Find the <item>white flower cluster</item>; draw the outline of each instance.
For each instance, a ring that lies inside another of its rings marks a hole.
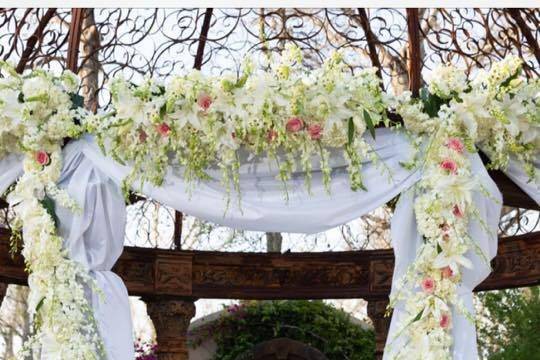
[[[61,146],[65,138],[78,136],[81,130],[74,120],[78,115],[70,95],[77,90],[78,80],[72,73],[65,73],[60,77],[55,77],[43,71],[36,71],[22,77],[6,64],[2,64],[5,77],[0,79],[0,158],[11,152],[24,154],[24,173],[7,198],[16,215],[15,226],[22,227],[24,244],[22,250],[29,273],[29,311],[32,321],[32,335],[25,345],[20,356],[25,359],[36,355],[43,344],[47,343],[47,350],[56,359],[97,359],[102,352],[102,343],[84,292],[88,286],[94,286],[94,282],[86,270],[77,263],[69,259],[63,247],[63,239],[57,235],[54,206],[59,205],[77,211],[77,205],[64,190],[58,188],[56,184],[60,176],[62,165]]]
[[[530,176],[533,180],[537,171],[533,164],[540,148],[540,127],[539,80],[526,81],[518,77],[522,63],[516,58],[510,57],[493,66],[491,71],[480,74],[476,81],[468,82],[463,72],[450,66],[439,67],[433,74],[428,88],[429,92],[422,95],[422,99],[412,99],[409,92],[395,98],[394,108],[402,116],[406,128],[416,135],[425,135],[427,143],[423,156],[423,176],[416,189],[415,212],[419,232],[424,240],[413,263],[403,278],[399,280],[398,290],[392,295],[390,307],[394,307],[401,301],[408,315],[403,318],[398,336],[407,336],[406,345],[396,350],[389,345],[390,358],[411,359],[451,359],[452,338],[450,331],[452,324],[451,309],[456,310],[471,319],[457,295],[463,268],[471,268],[472,262],[464,255],[471,250],[479,251],[468,234],[467,228],[470,218],[477,215],[472,203],[472,191],[478,188],[470,169],[471,165],[467,153],[475,151],[475,144],[487,152],[494,167],[505,167],[511,154],[528,163]]]
[[[368,146],[361,137],[367,129],[372,129],[385,120],[386,104],[375,69],[368,69],[353,75],[337,53],[327,60],[320,69],[312,71],[303,66],[299,48],[292,47],[277,61],[271,61],[271,71],[255,72],[251,63],[247,62],[239,78],[228,76],[205,76],[195,70],[183,76],[176,76],[165,86],[149,80],[137,87],[119,77],[111,83],[113,113],[105,116],[103,121],[97,122],[92,119],[87,123],[88,130],[96,133],[108,153],[120,160],[134,164],[135,169],[127,183],[139,178],[159,185],[172,155],[183,168],[186,180],[194,181],[206,178],[206,170],[214,165],[221,168],[225,185],[237,187],[239,162],[236,151],[240,146],[254,154],[265,153],[278,164],[280,180],[287,181],[295,170],[301,169],[307,173],[306,182],[308,187],[313,160],[318,156],[328,189],[330,181],[329,154],[327,148],[341,148],[348,163],[352,189],[363,188],[360,172],[361,159],[366,155]]]
[[[429,116],[426,112],[426,106],[433,105],[434,99],[447,106],[449,111],[454,117],[450,125],[452,131],[462,134],[464,141],[471,146],[475,144],[490,156],[492,168],[506,168],[510,156],[515,156],[526,164],[530,178],[534,179],[539,176],[533,164],[535,158],[540,150],[540,79],[526,80],[520,77],[522,63],[518,57],[510,56],[494,64],[490,70],[480,72],[474,81],[466,81],[465,72],[450,66],[443,66],[434,71],[429,88],[429,99],[411,99],[409,92],[396,98],[394,107],[403,118],[406,128],[417,134],[432,134],[439,120],[437,114]]]
[[[430,93],[434,94],[443,99],[449,99],[456,95],[464,92],[468,86],[467,77],[464,72],[450,65],[440,65],[434,69],[432,73],[428,76],[427,80],[429,84],[428,88]]]
[[[462,141],[442,123],[426,151],[424,176],[417,186],[417,196],[415,202],[415,209],[418,231],[423,237],[424,241],[417,253],[417,257],[402,282],[399,291],[393,294],[390,305],[395,306],[397,302],[404,302],[404,307],[408,315],[403,320],[403,332],[409,337],[406,345],[397,350],[389,349],[395,358],[414,358],[409,354],[425,354],[420,359],[451,359],[450,348],[452,344],[451,330],[452,324],[452,307],[458,307],[457,287],[461,280],[462,267],[471,268],[471,261],[464,256],[469,249],[467,227],[471,215],[472,197],[471,193],[475,186],[466,149]]]

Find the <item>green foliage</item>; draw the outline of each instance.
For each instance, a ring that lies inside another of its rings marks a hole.
[[[493,360],[540,360],[540,287],[535,287],[487,292],[479,295],[481,303],[484,308],[482,312],[488,316],[488,320],[480,323],[478,328],[480,348],[486,359]]]
[[[269,301],[238,308],[228,316],[224,318],[216,339],[218,345],[214,360],[235,360],[259,343],[277,338],[285,337],[305,343],[318,349],[331,360],[361,360],[374,359],[375,340],[373,331],[363,329],[359,326],[352,323],[349,315],[342,311],[320,301]]]
[[[443,105],[448,103],[448,100],[441,99],[441,98],[434,94],[431,94],[426,88],[422,88],[420,92],[420,97],[423,104],[424,110],[431,118],[435,118],[437,116],[440,109]]]

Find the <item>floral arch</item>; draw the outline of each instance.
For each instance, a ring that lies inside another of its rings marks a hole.
[[[15,214],[10,229],[22,231],[22,252],[30,272],[31,310],[35,333],[23,351],[35,355],[39,348],[53,358],[125,358],[127,353],[116,345],[129,343],[129,316],[121,313],[127,294],[121,280],[109,271],[123,251],[123,198],[139,199],[131,191],[150,196],[173,207],[230,226],[265,231],[313,232],[325,229],[384,204],[403,191],[395,216],[395,268],[390,305],[395,310],[385,358],[425,353],[435,358],[474,358],[474,327],[470,322],[470,292],[488,276],[497,247],[497,229],[501,204],[538,210],[539,81],[538,9],[302,9],[181,9],[177,10],[89,9],[3,9],[1,15],[0,53],[5,61],[1,88],[0,159],[2,192],[14,182],[6,198]],[[181,331],[183,325],[159,309],[190,315],[193,305],[179,304],[168,296],[195,297],[213,292],[205,287],[213,280],[200,264],[212,264],[212,254],[171,254],[130,250],[129,257],[152,271],[151,290],[140,284],[134,292],[144,293],[156,305],[149,305],[160,328]],[[163,357],[185,359],[182,341],[157,329]],[[5,258],[6,281],[25,281],[16,262]],[[176,211],[173,247],[179,248],[181,213]],[[533,269],[530,276],[503,286],[539,283]],[[365,294],[384,299],[390,289],[369,288]],[[371,275],[381,261],[388,253],[368,263]],[[511,221],[529,219],[518,210]],[[253,260],[260,265],[272,257],[266,255]],[[130,269],[119,267],[129,284]],[[283,297],[302,297],[293,290]],[[460,332],[473,336],[466,339],[454,336]],[[111,324],[107,317],[127,319]],[[483,163],[498,170],[488,174]],[[347,281],[339,289],[347,297]]]

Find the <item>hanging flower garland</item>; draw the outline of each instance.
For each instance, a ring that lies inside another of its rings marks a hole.
[[[278,61],[272,61],[268,72],[255,72],[251,63],[247,61],[239,78],[227,75],[218,77],[204,76],[196,69],[186,75],[173,78],[166,86],[149,79],[138,87],[120,78],[114,79],[111,84],[112,112],[104,117],[93,117],[86,123],[88,131],[96,133],[105,151],[119,161],[134,164],[133,171],[126,181],[126,185],[131,185],[135,179],[160,185],[171,159],[182,167],[186,181],[190,183],[208,178],[206,171],[212,167],[219,167],[223,175],[223,183],[227,189],[233,188],[239,193],[239,161],[237,151],[240,147],[256,155],[265,154],[277,164],[279,179],[285,182],[291,178],[292,173],[300,169],[306,173],[306,187],[310,187],[312,160],[318,157],[327,190],[330,186],[329,148],[341,148],[347,161],[352,190],[364,189],[361,174],[361,162],[367,155],[369,147],[362,136],[368,128],[374,137],[374,127],[385,121],[386,101],[374,69],[363,70],[353,75],[337,52],[318,69],[312,71],[302,65],[302,56],[298,47],[290,47]]]
[[[34,333],[24,350],[24,357],[46,340],[58,359],[98,359],[104,349],[84,293],[86,288],[95,286],[87,271],[70,259],[57,232],[54,206],[62,206],[77,212],[78,207],[65,192],[56,186],[62,168],[61,149],[64,138],[76,138],[83,130],[95,135],[105,152],[120,162],[132,164],[133,170],[125,181],[125,191],[137,180],[161,185],[168,165],[180,166],[188,183],[208,179],[207,169],[221,168],[224,186],[240,195],[238,150],[242,148],[254,155],[265,155],[274,160],[279,171],[278,178],[286,183],[295,171],[302,170],[309,190],[313,158],[319,158],[326,188],[330,189],[329,149],[340,149],[349,165],[348,169],[352,190],[364,189],[360,165],[367,155],[369,146],[362,136],[368,130],[374,138],[376,125],[389,125],[385,113],[390,104],[401,115],[416,144],[428,142],[416,165],[424,168],[414,209],[419,231],[425,241],[391,303],[403,300],[410,315],[402,329],[411,339],[399,354],[431,353],[437,359],[450,358],[452,306],[467,315],[456,294],[463,269],[472,266],[464,254],[476,248],[467,231],[469,221],[477,215],[471,200],[472,192],[480,188],[472,173],[468,154],[479,147],[489,155],[492,167],[505,168],[511,155],[524,162],[532,180],[538,176],[533,163],[540,147],[540,82],[536,79],[527,82],[520,78],[520,61],[512,57],[494,65],[490,72],[481,72],[474,81],[468,81],[463,72],[449,66],[437,68],[421,99],[411,99],[409,92],[394,98],[384,95],[374,70],[370,69],[351,74],[339,54],[335,54],[316,70],[306,69],[298,48],[290,48],[279,60],[270,62],[270,71],[256,72],[248,61],[239,78],[228,76],[208,77],[197,71],[173,78],[166,86],[149,79],[138,87],[120,78],[111,82],[112,111],[105,115],[88,114],[79,109],[80,97],[76,96],[77,80],[70,72],[59,77],[37,70],[23,77],[4,64],[1,69],[7,76],[0,79],[0,157],[15,153],[24,155],[24,173],[7,197],[16,214],[14,226],[24,232],[23,254],[29,271],[30,305]]]
[[[28,305],[32,325],[31,334],[20,355],[23,359],[40,350],[40,346],[46,341],[48,352],[56,359],[98,359],[102,351],[102,343],[96,328],[92,311],[85,296],[85,286],[95,287],[94,281],[80,264],[70,259],[63,245],[63,239],[58,235],[55,206],[61,206],[76,211],[80,210],[67,193],[56,185],[61,173],[62,161],[61,147],[65,137],[77,137],[82,129],[74,121],[79,115],[75,102],[81,100],[74,94],[78,87],[78,80],[73,73],[65,72],[61,77],[55,77],[46,72],[37,70],[21,77],[8,65],[2,62],[1,67],[4,77],[0,79],[0,157],[13,153],[22,154],[24,173],[8,195],[7,199],[15,214],[15,219],[11,224],[15,233],[22,230],[23,236],[22,252],[29,273],[28,281],[30,289]]]
[[[479,218],[472,202],[472,191],[488,192],[474,179],[468,154],[476,151],[475,144],[487,151],[491,159],[491,167],[504,169],[510,156],[515,156],[525,164],[531,180],[535,181],[536,174],[533,162],[540,148],[540,89],[538,80],[527,82],[520,78],[521,64],[517,58],[509,57],[492,67],[491,72],[481,72],[474,82],[469,82],[464,72],[451,66],[441,66],[434,71],[428,89],[423,91],[421,99],[411,99],[409,92],[397,99],[396,109],[402,115],[405,125],[411,132],[428,138],[424,156],[420,159],[423,164],[423,177],[417,185],[417,196],[415,200],[415,211],[418,229],[424,240],[417,252],[416,259],[402,279],[398,280],[398,289],[392,296],[390,306],[394,307],[399,302],[403,302],[407,315],[401,324],[396,337],[405,335],[408,341],[395,352],[390,342],[389,350],[395,358],[417,358],[418,354],[425,354],[432,359],[451,359],[452,338],[451,333],[452,322],[451,309],[454,308],[473,322],[472,315],[468,313],[457,294],[464,268],[471,269],[473,263],[464,255],[469,251],[475,251],[488,262],[487,258],[478,248],[468,234],[468,225],[471,218]]]

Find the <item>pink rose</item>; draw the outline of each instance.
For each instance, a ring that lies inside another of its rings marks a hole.
[[[199,94],[197,102],[200,108],[205,112],[209,109],[213,101],[211,97],[207,94],[205,93]]]
[[[442,313],[440,320],[439,325],[440,323],[440,327],[445,329],[449,327],[450,325],[450,318],[449,314],[445,313],[443,315]]]
[[[268,143],[270,143],[277,139],[278,133],[273,129],[269,129],[267,133],[267,139]]]
[[[303,129],[304,125],[304,124],[301,118],[297,117],[291,117],[287,122],[286,126],[286,130],[290,132],[295,133]]]
[[[308,128],[308,132],[312,140],[319,140],[322,136],[322,126],[318,124],[310,124]]]
[[[458,205],[454,205],[452,212],[454,216],[459,217],[457,218],[462,218],[463,216],[463,214],[461,210]]]
[[[440,167],[444,170],[448,171],[449,173],[456,174],[457,172],[457,165],[455,161],[451,159],[445,159],[440,163]]]
[[[447,140],[446,146],[449,148],[459,153],[463,153],[464,149],[464,145],[460,139],[458,138],[451,138]]]
[[[146,132],[144,130],[140,129],[139,132],[139,141],[142,143],[146,142],[148,136]]]
[[[162,124],[157,125],[157,129],[158,133],[164,137],[168,136],[171,130],[171,129],[168,124],[164,123],[160,123]]]
[[[441,269],[441,274],[443,278],[451,278],[454,274],[452,269],[448,266],[445,267]]]
[[[421,284],[423,291],[429,294],[433,293],[435,289],[435,281],[430,277],[426,277],[426,278],[422,280]]]
[[[43,151],[44,150],[40,150],[35,153],[35,159],[40,165],[45,166],[49,164],[50,162],[50,158],[47,152]]]

